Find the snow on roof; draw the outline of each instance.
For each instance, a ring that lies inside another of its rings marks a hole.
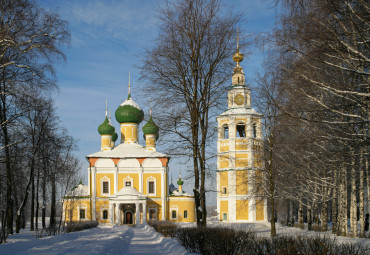
[[[140,110],[142,110],[136,102],[135,103],[131,97],[120,104],[122,105],[120,106],[129,105],[136,108]]]
[[[70,191],[64,196],[69,197],[76,197],[89,196],[89,187],[87,185],[79,184]]]
[[[227,109],[226,111],[219,115],[219,116],[232,115],[246,114],[257,115],[261,116],[263,115],[257,112],[257,111],[252,108],[230,108],[232,109]]]
[[[188,193],[187,193],[184,191],[180,192],[179,190],[176,190],[172,192],[171,196],[183,196],[192,197],[192,195]]]
[[[167,155],[156,151],[151,151],[144,149],[146,148],[140,145],[141,144],[131,143],[133,144],[122,143],[115,147],[114,149],[106,151],[101,151],[88,155],[87,157],[111,158],[132,158],[143,157],[147,158],[154,157],[152,158],[161,157],[167,157]]]
[[[126,195],[137,196],[142,196],[144,195],[135,189],[136,188],[130,187],[125,187],[123,188],[114,195],[119,196]]]

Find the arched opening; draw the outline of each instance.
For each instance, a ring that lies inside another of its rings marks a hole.
[[[240,123],[242,124],[237,124],[236,129],[237,138],[238,137],[246,137],[245,126],[245,124]]]
[[[254,122],[253,127],[253,137],[256,138],[257,136],[257,126]]]
[[[224,125],[222,129],[222,138],[224,139],[228,139],[229,137],[229,130],[227,125]]]
[[[125,214],[125,224],[133,224],[133,215],[131,211],[126,211]]]

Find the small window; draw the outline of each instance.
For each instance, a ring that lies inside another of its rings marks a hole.
[[[105,181],[103,183],[103,193],[107,194],[108,192],[109,194],[109,182]]]
[[[132,185],[131,186],[131,181],[126,181],[125,184],[126,187],[131,187]]]
[[[227,194],[227,189],[228,188],[224,187],[222,189],[222,194]]]
[[[257,126],[254,122],[253,127],[253,137],[256,138],[257,136]]]
[[[188,218],[188,213],[186,209],[184,212],[184,217],[185,219]]]
[[[149,194],[154,194],[155,192],[155,182],[153,181],[149,181],[148,186],[149,184]]]
[[[108,219],[108,210],[103,210],[103,219],[106,220]]]
[[[224,139],[228,139],[229,137],[229,130],[227,125],[226,125],[224,126],[223,127],[223,131],[222,138]]]
[[[149,220],[156,220],[156,209],[149,209]]]
[[[80,209],[80,219],[85,219],[85,209]]]
[[[177,213],[176,210],[172,210],[171,214],[171,218],[174,219],[178,218],[177,217]]]
[[[236,134],[237,132],[237,137],[246,137],[245,130],[245,125],[243,124],[237,124],[236,129],[237,129],[236,132],[237,130]]]
[[[227,213],[223,213],[223,221],[227,221]]]

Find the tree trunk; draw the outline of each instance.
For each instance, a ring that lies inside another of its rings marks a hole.
[[[45,229],[46,227],[46,183],[47,173],[45,163],[44,161],[43,177],[42,184],[42,217],[42,228]]]
[[[40,174],[40,170],[38,169],[36,184],[36,203],[35,220],[35,230],[38,231],[38,224],[39,208],[39,184]]]
[[[307,228],[308,230],[312,230],[312,207],[313,206],[309,205],[307,207]]]
[[[328,209],[328,203],[327,201],[323,201],[321,211],[321,230],[322,232],[326,232],[327,231]]]
[[[294,212],[293,214],[294,209],[293,206],[294,208],[293,200],[289,200],[289,218],[290,226],[293,227],[294,223]]]
[[[34,177],[30,177],[32,178],[31,189],[31,204],[30,221],[30,231],[34,231],[34,220],[35,204],[35,190]]]
[[[54,172],[51,177],[51,201],[50,218],[50,222],[49,227],[51,230],[51,231],[55,228],[56,224],[56,187],[56,177]]]
[[[337,235],[342,236],[347,236],[348,231],[347,230],[348,228],[347,219],[347,173],[346,166],[343,164],[342,168],[339,174],[340,187],[339,190],[339,201],[338,206],[339,210],[338,221],[338,231]]]
[[[334,186],[332,189],[332,205],[331,209],[332,227],[332,232],[333,234],[337,234],[338,233],[337,231],[338,213],[338,190],[337,185],[338,187],[337,176],[337,169],[334,169],[333,172],[333,179]]]
[[[360,151],[360,160],[359,167],[360,171],[359,182],[359,212],[360,230],[359,237],[363,238],[365,234],[365,222],[364,203],[364,185],[365,179],[364,172],[364,168],[363,159],[364,161],[363,154],[363,148],[361,148]]]
[[[356,175],[355,160],[354,154],[352,151],[351,173],[351,197],[350,212],[350,216],[351,236],[352,238],[357,237],[357,201],[356,197],[357,193],[356,179]]]
[[[304,229],[303,211],[303,207],[302,198],[300,198],[299,202],[298,217],[298,223],[300,228]]]

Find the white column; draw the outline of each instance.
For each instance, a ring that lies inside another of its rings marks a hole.
[[[143,193],[143,171],[141,166],[141,169],[139,171],[139,192],[142,193]]]
[[[162,169],[161,178],[161,190],[162,206],[162,220],[165,220],[166,203],[165,198],[165,188],[166,184],[163,182],[165,182],[165,178],[164,173],[165,169]]]
[[[116,224],[119,225],[120,223],[120,215],[119,204],[116,203]]]
[[[139,203],[137,203],[139,202],[135,203],[136,210],[135,214],[136,218],[136,223],[134,224],[139,225],[140,223],[140,216]]]
[[[115,195],[118,191],[118,167],[117,165],[116,170],[114,176],[114,189]]]
[[[146,221],[146,213],[147,215],[146,210],[147,204],[146,203],[146,199],[142,205],[143,207],[143,224],[144,224],[148,223]]]
[[[91,167],[92,175],[93,173],[92,184],[92,189],[93,193],[92,200],[92,220],[96,220],[96,169],[95,167]]]
[[[113,208],[113,204],[111,203],[109,203],[109,223],[111,224],[115,223],[113,221],[113,215],[114,213]]]

